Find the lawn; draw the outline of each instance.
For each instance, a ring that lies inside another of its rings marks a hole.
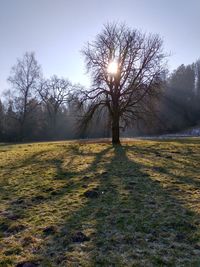
[[[65,266],[168,266],[200,266],[200,138],[175,140],[135,140],[128,142],[123,142],[121,147],[115,147],[107,143],[92,143],[58,142],[23,144],[8,145],[0,143],[0,267],[10,266],[27,267],[42,266],[46,267]]]

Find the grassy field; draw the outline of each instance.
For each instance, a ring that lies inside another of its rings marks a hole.
[[[148,266],[200,266],[200,139],[194,139],[179,140],[143,141],[137,140],[123,143],[121,147],[114,147],[110,144],[98,143],[80,143],[66,142],[44,143],[10,145],[0,144],[0,267],[15,266],[22,267],[45,266]]]

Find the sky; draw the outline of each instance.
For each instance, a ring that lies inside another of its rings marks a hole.
[[[168,61],[169,70],[172,70],[181,64],[189,64],[200,58],[200,29],[199,24],[200,4],[200,0],[0,0],[0,93],[9,88],[7,81],[11,68],[16,62],[16,58],[21,58],[26,51],[30,52],[34,51],[37,59],[42,68],[44,76],[48,78],[52,75],[56,74],[60,77],[66,77],[74,83],[80,83],[88,87],[90,83],[89,77],[85,70],[84,59],[80,51],[88,41],[92,41],[101,30],[104,24],[108,22],[121,22],[126,23],[129,27],[138,29],[145,32],[158,33],[163,38],[165,51],[170,54]]]

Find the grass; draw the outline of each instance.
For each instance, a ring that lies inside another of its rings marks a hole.
[[[31,262],[36,265],[47,267],[64,266],[200,266],[200,139],[183,139],[185,140],[146,141],[136,141],[124,142],[122,147],[115,147],[106,143],[83,143],[63,142],[24,144],[12,145],[0,144],[0,267],[15,266],[22,262]]]

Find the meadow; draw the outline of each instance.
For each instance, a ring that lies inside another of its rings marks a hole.
[[[121,146],[113,146],[107,142],[52,142],[21,144],[0,144],[0,267],[29,267],[40,266],[44,267],[65,266],[168,266],[200,266],[200,139],[195,138],[168,140],[141,140],[123,141]]]

